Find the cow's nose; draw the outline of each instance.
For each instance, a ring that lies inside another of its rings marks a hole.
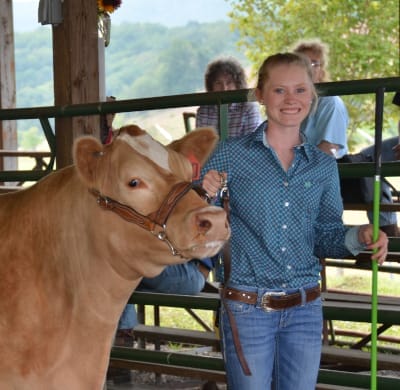
[[[200,231],[208,231],[212,225],[210,221],[206,219],[200,219],[198,226]]]
[[[207,207],[197,212],[195,216],[196,220],[196,224],[198,232],[203,235],[211,232],[218,236],[222,236],[226,234],[229,229],[229,225],[227,221],[227,217],[225,211],[220,208],[211,206],[212,207]]]

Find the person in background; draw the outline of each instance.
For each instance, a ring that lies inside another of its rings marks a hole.
[[[204,287],[213,263],[208,259],[199,260],[195,259],[186,263],[167,266],[159,275],[153,278],[143,278],[141,282],[136,289],[136,291],[192,295],[198,294]],[[133,346],[134,329],[138,322],[136,310],[134,304],[127,304],[120,318],[115,341],[115,345],[124,346]]]
[[[231,57],[217,59],[208,64],[205,74],[205,87],[207,92],[213,92],[230,91],[238,89],[246,89],[247,87],[245,72],[240,63],[235,59]],[[262,121],[260,110],[257,102],[243,102],[239,103],[232,103],[228,105],[228,137],[234,137],[243,135],[253,131]],[[205,105],[198,108],[196,115],[196,128],[203,127],[214,127],[220,135],[219,122],[219,115],[218,106],[214,105]]]
[[[338,96],[326,96],[318,98],[318,103],[314,111],[308,115],[301,125],[301,131],[306,137],[308,142],[315,145],[328,154],[338,158],[342,157],[348,153],[347,141],[348,113],[343,100]],[[312,70],[313,83],[321,83],[330,81],[329,73],[327,69],[329,59],[328,54],[329,50],[327,45],[318,40],[314,40],[298,42],[293,49],[293,52],[302,54],[306,56],[310,59]]]
[[[315,146],[305,142],[299,127],[317,98],[310,63],[304,56],[294,53],[281,53],[268,57],[260,67],[256,89],[257,100],[265,107],[268,120],[264,122],[252,133],[220,142],[203,169],[201,178],[204,189],[211,195],[218,194],[224,177],[230,194],[231,250],[230,274],[226,266],[217,266],[218,279],[222,282],[220,324],[223,352],[229,390],[258,389],[273,389],[288,390],[315,390],[321,353],[322,311],[319,282],[321,257],[343,258],[351,252],[355,254],[361,250],[376,250],[371,259],[382,264],[387,254],[387,236],[381,230],[377,242],[372,243],[373,232],[372,225],[345,227],[342,220],[343,206],[339,188],[339,176],[336,161]],[[238,347],[239,340],[243,354]],[[245,371],[247,361],[249,372]]]
[[[399,136],[395,136],[382,141],[381,152],[381,161],[386,162],[400,160],[400,151]],[[400,235],[400,231],[398,227],[397,215],[396,212],[380,212],[380,228],[390,236],[396,237]],[[365,202],[369,203],[373,203],[374,185],[374,178],[368,177],[361,180],[363,193],[365,198]],[[382,193],[381,200],[382,203],[390,204],[393,203],[392,192],[392,186],[382,177],[381,188]],[[359,154],[362,156],[363,161],[374,162],[375,152],[375,147],[373,145],[361,150]],[[394,96],[392,103],[400,107],[400,94],[398,91]],[[372,211],[368,211],[367,214],[370,222],[372,221],[373,215]],[[400,135],[400,120],[398,123],[398,132]]]
[[[339,96],[325,96],[319,98],[316,109],[302,122],[301,131],[306,137],[308,142],[317,145],[320,149],[336,158],[338,163],[363,162],[369,162],[374,161],[374,146],[363,149],[357,154],[348,154],[347,140],[348,114],[344,103]],[[300,41],[294,45],[293,51],[307,56],[311,60],[313,83],[321,83],[330,81],[328,69],[329,53],[329,47],[318,39]],[[345,203],[371,203],[373,199],[373,178],[362,178],[358,179],[341,179],[341,193]],[[380,212],[380,227],[390,236],[399,236],[399,231],[397,224],[397,217],[395,212]],[[395,149],[398,144],[398,136],[382,141],[382,161],[391,161],[396,160]],[[392,203],[391,187],[383,180],[382,185],[382,203]],[[367,215],[371,223],[373,219],[372,212],[368,210]]]

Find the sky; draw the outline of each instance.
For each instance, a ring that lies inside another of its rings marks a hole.
[[[189,21],[197,21],[201,23],[223,20],[228,21],[227,13],[229,12],[230,6],[226,0],[122,0],[121,7],[115,10],[111,15],[112,24],[119,24],[125,22],[132,22],[130,23],[142,22],[159,23],[171,27],[182,25],[186,25]],[[13,0],[13,8],[14,32],[23,32],[35,30],[42,25],[38,21],[38,10],[39,0]]]

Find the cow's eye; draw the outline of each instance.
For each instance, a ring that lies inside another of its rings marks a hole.
[[[127,184],[131,187],[134,188],[138,186],[139,184],[139,180],[137,179],[133,179]]]

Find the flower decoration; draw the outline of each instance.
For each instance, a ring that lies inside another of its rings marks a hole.
[[[120,7],[122,0],[97,0],[98,8],[99,13],[113,13],[116,9]]]
[[[98,10],[98,29],[101,37],[103,37],[106,48],[109,45],[110,41],[111,22],[110,13],[114,13],[115,9],[119,8],[122,2],[121,0],[97,0]]]

